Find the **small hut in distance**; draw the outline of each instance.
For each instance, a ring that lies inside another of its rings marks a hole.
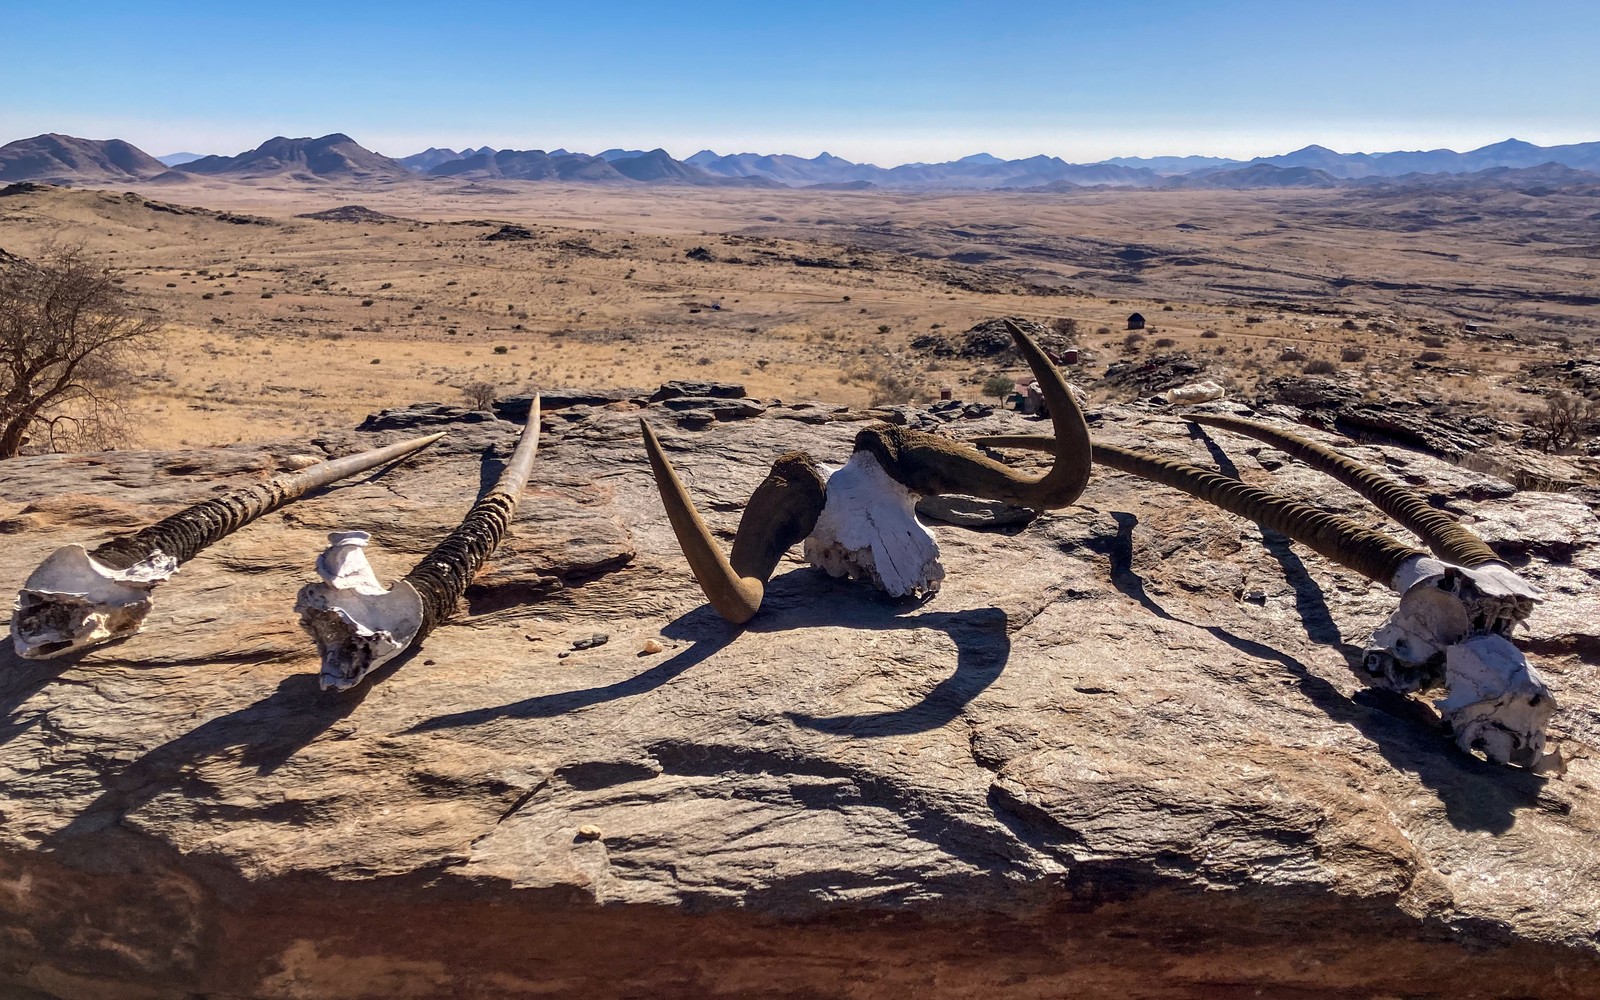
[[[1127,329],[1131,331],[1141,330],[1145,329],[1146,321],[1142,314],[1135,312],[1130,315],[1127,320]]]

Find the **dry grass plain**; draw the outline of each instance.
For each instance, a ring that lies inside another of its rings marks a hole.
[[[289,183],[185,182],[128,193],[33,187],[0,197],[0,249],[30,256],[49,240],[84,241],[167,325],[133,402],[141,445],[206,445],[311,433],[324,426],[349,426],[374,409],[422,400],[459,403],[467,383],[490,382],[503,396],[542,387],[650,387],[673,377],[740,381],[755,396],[865,404],[910,394],[928,400],[944,385],[971,399],[994,366],[922,355],[910,342],[928,331],[958,332],[991,315],[1077,319],[1091,383],[1111,360],[1167,348],[1209,355],[1213,374],[1241,387],[1321,360],[1367,380],[1378,394],[1426,392],[1478,400],[1510,417],[1538,401],[1517,391],[1520,363],[1590,351],[1600,327],[1600,207],[1593,198],[1552,192],[1119,192],[924,194],[674,187],[576,187],[528,182],[457,186],[420,181],[371,189]],[[394,220],[324,221],[297,217],[358,203]],[[1149,318],[1145,343],[1125,348],[1125,319],[1134,310]],[[525,239],[487,240],[506,224],[526,228]],[[685,256],[703,246],[711,261]],[[1290,346],[1305,357],[1279,361]]]

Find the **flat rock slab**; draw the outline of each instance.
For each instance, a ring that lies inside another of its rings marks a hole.
[[[636,415],[600,409],[549,422],[512,534],[453,619],[404,660],[343,697],[317,690],[317,657],[290,609],[331,529],[370,529],[379,576],[396,578],[458,521],[510,452],[517,425],[480,417],[445,424],[451,437],[397,467],[289,506],[207,549],[161,589],[144,633],[65,663],[0,657],[0,992],[54,997],[803,996],[1591,996],[1600,992],[1600,763],[1581,756],[1558,781],[1484,763],[1456,750],[1425,704],[1364,690],[1349,666],[1393,596],[1250,524],[1134,478],[1098,470],[1079,504],[1002,533],[936,526],[949,579],[923,603],[888,600],[785,559],[755,620],[735,629],[709,611],[678,553],[645,464]],[[269,447],[31,458],[0,464],[0,580],[13,587],[56,545],[99,540],[314,452],[345,453],[405,435],[343,431]],[[1398,449],[1363,449],[1421,477],[1502,547],[1526,533],[1520,569],[1550,592],[1528,639],[1562,704],[1555,731],[1565,746],[1600,745],[1600,682],[1595,675],[1600,529],[1589,506],[1558,496],[1480,488],[1489,480]],[[773,458],[794,448],[842,465],[858,425],[760,417],[683,433],[664,407],[643,410],[715,532],[726,540]],[[1289,461],[1269,473],[1237,437],[1191,435],[1183,423],[1116,408],[1097,415],[1095,436],[1224,468],[1378,525],[1382,518],[1344,489]],[[1044,432],[1049,425],[1003,413],[953,426],[963,435]]]

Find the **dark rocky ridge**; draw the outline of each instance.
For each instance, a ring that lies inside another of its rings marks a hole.
[[[1346,658],[1393,601],[1382,591],[1244,523],[1133,479],[1098,471],[1078,506],[995,532],[936,527],[950,578],[925,604],[892,603],[786,560],[751,626],[733,630],[706,608],[679,557],[645,469],[632,397],[552,413],[520,517],[456,620],[352,698],[317,692],[314,653],[288,610],[328,530],[368,528],[379,575],[392,580],[462,516],[517,426],[435,405],[416,411],[452,436],[401,467],[286,508],[202,553],[161,591],[146,633],[67,664],[0,662],[0,991],[56,997],[653,995],[1214,997],[1227,995],[1594,996],[1600,989],[1600,861],[1581,846],[1600,833],[1599,763],[1579,758],[1561,781],[1488,766],[1457,752],[1419,704],[1374,696],[1354,682]],[[1557,733],[1568,745],[1600,741],[1600,523],[1578,498],[1528,493],[1397,447],[1359,448],[1358,456],[1424,482],[1551,593],[1526,638],[1563,702]],[[395,429],[262,447],[29,458],[0,465],[7,585],[55,546],[141,523],[221,484],[254,480],[300,451],[346,452],[411,433]],[[796,447],[839,464],[864,413],[796,404],[688,435],[654,404],[644,408],[716,531],[730,531],[773,457]],[[1377,523],[1353,496],[1252,441],[1199,436],[1168,418],[1113,406],[1097,414],[1097,438],[1169,450]],[[953,425],[964,433],[1039,431],[1047,425],[1001,414]]]

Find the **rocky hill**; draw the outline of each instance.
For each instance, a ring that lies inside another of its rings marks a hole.
[[[168,168],[153,157],[129,143],[119,139],[91,140],[56,134],[47,134],[0,145],[0,182],[36,181],[67,185],[117,184],[146,179],[164,172]]]
[[[306,179],[375,181],[410,179],[413,175],[404,164],[362,147],[347,135],[335,133],[317,138],[296,138],[276,137],[249,151],[233,156],[207,156],[176,166],[175,170],[183,173],[226,177],[255,178],[288,175]]]
[[[1349,665],[1393,598],[1276,536],[1170,492],[1101,469],[1075,507],[998,531],[936,526],[949,578],[926,603],[890,602],[789,560],[779,567],[758,618],[736,630],[707,609],[678,553],[647,472],[636,424],[644,394],[572,394],[552,399],[533,482],[507,541],[453,622],[348,698],[317,691],[315,653],[289,610],[329,530],[369,529],[378,574],[393,580],[459,520],[517,426],[438,405],[385,414],[358,431],[261,447],[37,457],[0,464],[0,577],[13,587],[54,546],[98,539],[293,462],[295,453],[345,452],[438,425],[451,437],[403,466],[286,508],[203,552],[160,591],[145,633],[73,663],[0,662],[0,991],[28,997],[746,995],[889,997],[1594,996],[1600,993],[1599,763],[1580,756],[1561,780],[1489,765],[1456,750],[1425,705],[1365,690]],[[1600,739],[1600,523],[1579,496],[1533,493],[1397,448],[1353,448],[1461,515],[1551,594],[1522,639],[1561,698],[1556,734],[1568,750]],[[822,405],[751,401],[715,386],[675,388],[645,410],[717,531],[727,533],[773,458],[796,447],[838,464],[866,414]],[[1254,442],[1191,432],[1155,410],[1108,408],[1092,417],[1097,439],[1161,448],[1378,523],[1359,499]],[[1041,425],[959,406],[886,414],[967,435]]]

